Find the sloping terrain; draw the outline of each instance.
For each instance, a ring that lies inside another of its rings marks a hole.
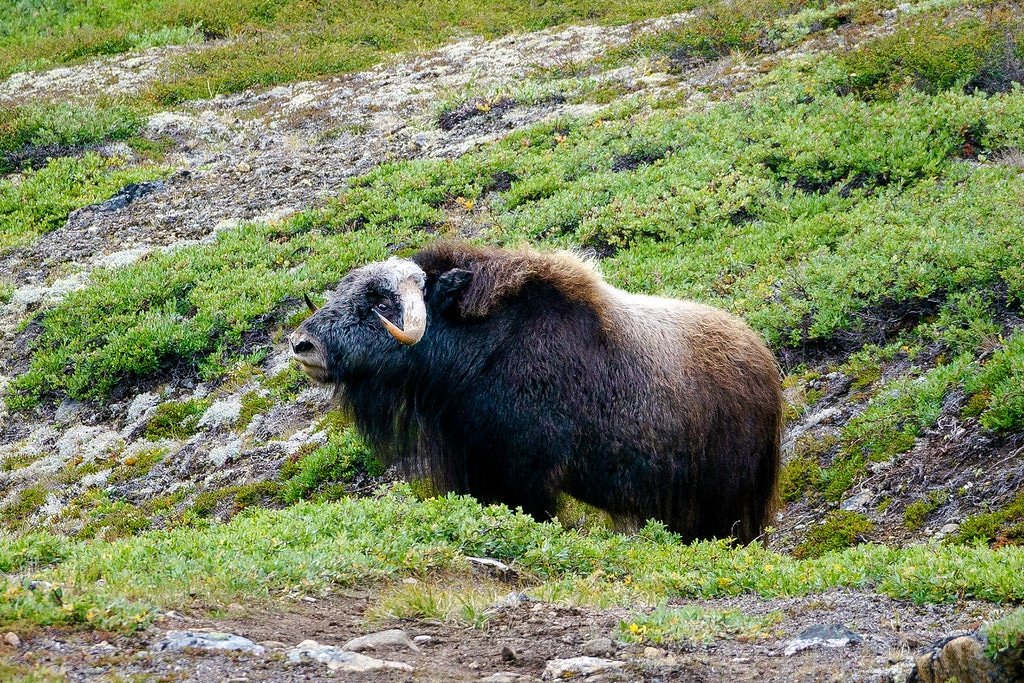
[[[590,680],[905,680],[930,643],[980,629],[990,657],[1011,677],[1022,623],[1024,512],[1024,25],[1013,3],[760,0],[754,3],[648,3],[625,10],[571,2],[565,15],[493,13],[467,2],[439,20],[429,2],[414,10],[443,27],[427,37],[380,9],[378,33],[340,13],[300,19],[302,3],[279,2],[273,13],[152,1],[130,11],[14,8],[0,28],[1,59],[0,184],[0,411],[0,618],[16,636],[0,654],[0,677],[29,680],[297,680],[329,675],[326,663],[291,663],[301,640],[333,645],[388,626],[431,637],[418,649],[388,646],[386,659],[410,665],[367,674],[366,680],[478,680],[501,670],[527,679],[553,675],[549,662],[587,654],[609,661]],[[685,547],[654,523],[626,538],[604,529],[601,513],[566,499],[561,524],[542,524],[462,499],[425,499],[418,483],[402,486],[289,361],[283,339],[305,316],[304,292],[322,301],[348,268],[451,236],[499,244],[581,248],[599,257],[606,279],[625,289],[706,300],[742,315],[770,342],[784,371],[788,411],[781,509],[775,527],[748,549],[708,542]],[[212,629],[248,637],[262,644],[230,653],[165,646],[175,631]],[[836,647],[797,642],[817,628],[847,642]],[[490,575],[465,557],[493,557],[512,567]]]

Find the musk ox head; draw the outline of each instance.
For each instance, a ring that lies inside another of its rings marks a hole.
[[[293,332],[289,340],[293,356],[303,370],[316,382],[340,385],[362,373],[382,371],[389,363],[400,363],[402,347],[417,344],[426,333],[427,317],[425,298],[426,277],[424,271],[411,261],[392,258],[383,262],[373,263],[350,272],[340,283],[331,301],[317,310],[307,298],[306,302],[314,313]]]

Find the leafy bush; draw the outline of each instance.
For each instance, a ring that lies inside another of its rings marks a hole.
[[[167,438],[180,439],[186,439],[195,434],[199,420],[212,403],[212,399],[190,399],[183,401],[168,401],[159,405],[146,425],[145,432],[146,438],[156,441]]]
[[[827,515],[821,524],[813,527],[808,533],[806,538],[793,552],[794,557],[801,558],[810,558],[819,557],[825,554],[854,546],[862,540],[863,536],[873,531],[873,523],[861,514],[844,510],[835,510]]]
[[[964,542],[976,542],[981,541],[987,543],[998,542],[1002,544],[1024,544],[1024,492],[1002,508],[985,513],[980,513],[967,518],[962,522],[958,531],[957,540]]]
[[[990,430],[1011,431],[1024,428],[1024,333],[1016,332],[988,360],[981,371],[966,382],[966,389],[976,396],[985,396],[985,408],[981,416],[981,423]]]
[[[45,160],[46,156],[70,156],[82,147],[115,140],[124,140],[137,134],[143,123],[142,112],[134,107],[117,103],[93,104],[43,103],[33,102],[9,109],[0,123],[0,175],[16,170],[23,160],[32,165]]]
[[[1006,12],[986,21],[971,16],[949,23],[938,17],[924,17],[890,35],[873,40],[850,52],[842,61],[843,75],[837,83],[840,87],[866,97],[889,98],[901,90],[911,87],[933,94],[956,86],[993,92],[1009,91],[1011,83],[1024,81],[1024,52],[1018,44],[1024,33],[1024,24]]]
[[[282,501],[292,503],[322,491],[331,484],[350,482],[358,472],[373,476],[380,476],[385,469],[351,426],[340,431],[331,433],[326,444],[282,467],[281,478],[284,482],[281,492]]]
[[[746,641],[770,637],[772,626],[781,620],[781,615],[776,613],[760,616],[748,615],[737,609],[714,610],[696,606],[684,606],[669,608],[658,608],[649,613],[636,616],[619,624],[620,638],[626,642],[635,643],[651,642],[657,644],[684,641],[693,641],[699,643],[709,643],[720,638],[732,638]]]

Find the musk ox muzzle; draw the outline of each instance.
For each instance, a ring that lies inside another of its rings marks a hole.
[[[334,385],[355,419],[357,428],[383,459],[399,464],[407,474],[429,477],[437,490],[471,494],[486,503],[506,503],[543,520],[555,516],[563,493],[605,510],[625,529],[656,518],[687,539],[731,536],[749,542],[769,523],[775,507],[782,418],[780,374],[773,355],[742,320],[698,303],[626,293],[605,283],[593,265],[570,254],[482,248],[456,243],[437,243],[406,260],[391,259],[354,270],[342,280],[332,298],[312,315],[289,337],[293,357],[314,380]]]

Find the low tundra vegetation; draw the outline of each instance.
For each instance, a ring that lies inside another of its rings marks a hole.
[[[140,130],[143,122],[143,112],[125,103],[113,101],[74,104],[62,103],[34,102],[5,109],[4,121],[0,121],[0,175],[20,170],[24,167],[35,168],[44,165],[48,157],[71,156],[84,149],[104,143],[120,140],[133,140]]]
[[[320,595],[348,585],[392,585],[398,577],[469,576],[465,555],[493,557],[510,564],[534,585],[539,597],[569,604],[661,604],[669,598],[703,598],[750,593],[767,596],[807,595],[837,587],[868,588],[890,596],[922,602],[944,602],[966,598],[1010,603],[1024,599],[1024,582],[1018,570],[1024,550],[1013,546],[994,550],[978,546],[915,546],[899,549],[868,544],[803,559],[768,551],[757,543],[740,548],[723,541],[682,545],[678,538],[653,521],[633,537],[602,530],[574,531],[553,523],[540,523],[501,506],[483,506],[469,498],[448,495],[419,502],[405,485],[373,497],[344,499],[329,503],[300,503],[281,510],[247,509],[228,523],[149,532],[113,541],[71,541],[40,532],[0,543],[0,564],[7,569],[0,583],[6,599],[0,603],[0,623],[79,624],[130,630],[149,623],[159,608],[188,606],[190,599],[209,607],[239,601],[268,602],[294,590]],[[647,637],[660,630],[662,638],[716,630],[758,633],[771,625],[722,614],[686,619],[667,608],[648,617]],[[383,612],[445,613],[444,596],[402,595],[380,605]]]
[[[5,0],[0,13],[0,79],[16,71],[76,62],[88,58],[165,45],[184,45],[218,39],[223,41],[175,56],[168,76],[152,88],[147,97],[164,105],[186,100],[366,68],[399,51],[420,49],[440,44],[468,32],[493,37],[519,30],[530,30],[583,21],[619,23],[686,10],[700,4],[700,0],[647,0],[627,4],[598,0],[574,0],[555,4],[533,3],[498,6],[481,0],[409,2],[404,0],[384,6],[365,2],[313,4],[296,0],[269,3],[255,0],[228,3],[196,0],[116,0],[99,5],[87,3],[21,3]]]
[[[781,620],[781,614],[775,613],[764,616],[750,616],[737,609],[718,610],[695,606],[663,607],[619,623],[619,637],[626,642],[661,644],[682,641],[692,641],[700,643],[709,643],[721,638],[727,638],[748,641],[772,637],[772,627]]]
[[[55,158],[38,170],[31,170],[20,176],[0,177],[0,253],[29,242],[39,235],[62,227],[73,210],[108,199],[127,184],[155,179],[166,175],[166,171],[159,167],[147,165],[132,166],[120,159],[101,156],[93,151],[79,157]]]
[[[882,335],[884,343],[853,358],[845,369],[870,405],[848,424],[815,471],[809,460],[788,499],[811,489],[836,502],[864,475],[869,464],[903,453],[936,420],[950,391],[969,391],[974,415],[986,429],[1011,433],[1024,425],[1021,335],[995,325],[994,308],[1019,306],[1024,282],[1020,169],[983,158],[986,152],[1024,147],[1024,91],[905,90],[890,98],[865,99],[836,92],[833,83],[845,67],[835,58],[775,70],[749,95],[700,111],[643,110],[638,102],[615,107],[598,117],[540,125],[458,159],[389,163],[356,180],[327,206],[278,223],[252,225],[219,233],[216,242],[159,254],[126,268],[95,274],[93,284],[42,315],[29,370],[14,381],[5,401],[16,411],[61,396],[103,400],[118,383],[184,364],[199,369],[221,367],[247,331],[258,325],[278,325],[291,318],[304,292],[325,290],[348,268],[395,253],[403,255],[430,239],[425,228],[445,235],[450,212],[473,210],[490,226],[478,239],[500,244],[538,243],[549,247],[582,246],[597,253],[608,280],[630,290],[706,300],[742,315],[777,349],[828,350]],[[882,378],[880,368],[899,355],[910,369],[897,377]],[[889,310],[910,310],[899,332],[884,330]],[[947,351],[917,360],[923,348],[937,343]],[[968,141],[977,158],[963,154]]]

